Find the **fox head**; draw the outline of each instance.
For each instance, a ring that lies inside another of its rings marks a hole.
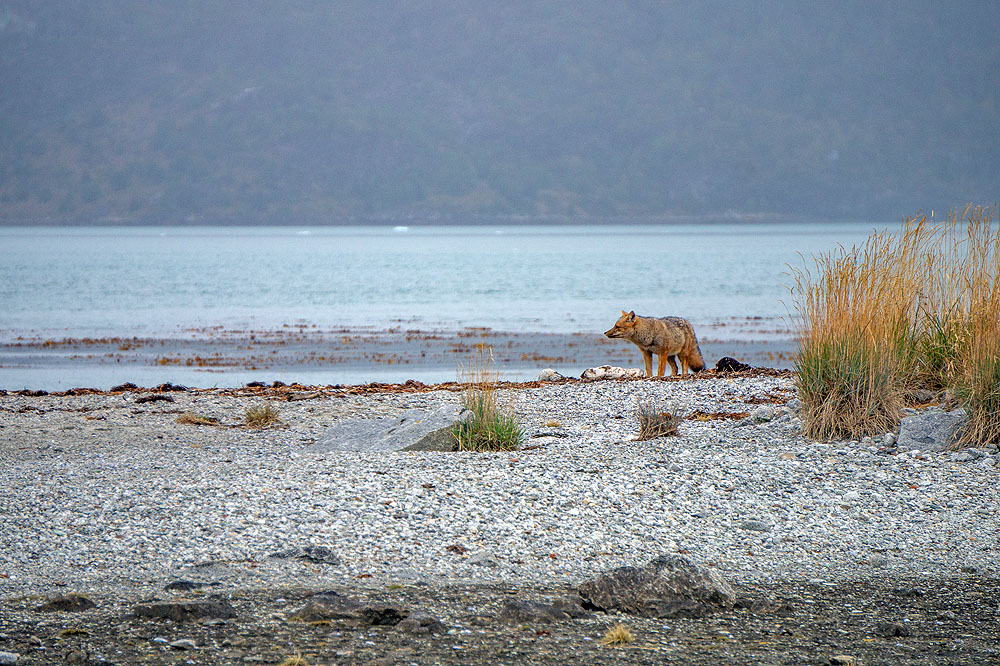
[[[626,312],[622,309],[622,315],[611,329],[605,332],[606,337],[611,338],[628,338],[634,330],[636,323],[636,316],[634,311]]]

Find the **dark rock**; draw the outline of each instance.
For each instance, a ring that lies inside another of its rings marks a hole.
[[[183,592],[190,591],[210,586],[217,587],[221,586],[221,583],[214,582],[210,583],[204,583],[185,580],[176,580],[164,586],[164,591],[179,592]]]
[[[274,553],[269,557],[277,559],[297,559],[336,566],[341,565],[341,559],[332,549],[326,546],[314,546],[310,545],[285,551]]]
[[[897,623],[885,621],[880,621],[876,626],[875,631],[878,635],[885,638],[906,637],[911,635],[910,629],[903,625]]]
[[[263,382],[259,381],[254,381],[247,383],[245,386],[248,388],[262,388],[266,386],[267,385]]]
[[[719,608],[732,608],[735,597],[734,589],[716,572],[696,564],[682,556],[670,555],[657,558],[640,568],[627,566],[614,569],[593,580],[587,581],[580,585],[579,592],[584,602],[584,607],[596,610],[621,612],[648,617],[698,616]]]
[[[333,591],[318,592],[311,596],[309,601],[301,608],[293,614],[294,618],[301,621],[310,622],[333,619],[337,620],[342,619],[358,620],[361,616],[361,604],[350,598]]]
[[[903,418],[900,425],[900,430],[897,441],[897,448],[904,451],[916,450],[925,451],[942,451],[952,446],[957,439],[968,418],[967,414],[964,409],[957,409],[949,412],[945,412],[937,409],[929,409]]]
[[[227,601],[220,599],[202,599],[198,600],[183,600],[164,602],[158,601],[137,603],[133,610],[133,614],[137,617],[146,617],[160,619],[169,619],[176,622],[194,621],[204,618],[211,618],[228,619],[236,616],[235,610]]]
[[[448,627],[434,617],[424,613],[417,612],[409,615],[396,624],[395,628],[400,631],[413,634],[432,634],[445,633]]]
[[[174,402],[174,398],[170,396],[161,394],[153,394],[139,397],[135,401],[136,404],[140,404],[163,401],[166,402]]]
[[[361,609],[360,613],[362,621],[367,624],[377,626],[394,626],[407,617],[410,612],[389,606],[380,606],[366,606]]]
[[[82,387],[75,388],[69,389],[63,393],[67,396],[75,396],[90,395],[96,393],[100,393],[99,389],[94,388]]]
[[[748,371],[754,369],[750,365],[743,363],[736,359],[731,357],[721,357],[715,367],[715,372],[739,372]]]
[[[594,617],[592,613],[584,608],[584,600],[577,595],[573,597],[567,596],[554,599],[552,606],[564,612],[572,618],[577,619],[589,618]]]
[[[165,392],[184,392],[188,390],[187,387],[170,383],[164,383],[159,385],[153,389],[154,391]]]
[[[56,597],[48,600],[44,603],[34,608],[35,612],[75,612],[84,611],[96,608],[96,604],[91,600],[86,597],[74,594],[70,594],[65,596]]]
[[[114,386],[110,390],[111,393],[118,392],[122,392],[126,391],[135,390],[139,388],[138,386],[131,382],[127,382],[122,384]]]
[[[297,620],[307,622],[313,622],[325,620],[353,620],[367,625],[390,626],[397,624],[408,616],[410,612],[390,606],[380,605],[363,605],[347,596],[331,591],[313,594],[307,603],[291,616]]]
[[[41,397],[49,395],[48,391],[40,390],[33,390],[23,389],[25,390],[16,391],[15,394],[16,395],[27,397]]]
[[[571,619],[570,615],[563,610],[552,605],[534,601],[512,600],[505,603],[499,614],[499,619],[509,623],[552,623]]]

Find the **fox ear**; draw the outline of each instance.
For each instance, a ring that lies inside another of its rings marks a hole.
[[[622,316],[627,316],[627,314],[623,309],[621,312]]]
[[[635,318],[636,316],[633,310],[628,313],[628,318],[631,320]]]

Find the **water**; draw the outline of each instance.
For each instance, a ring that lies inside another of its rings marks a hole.
[[[0,343],[106,337],[196,339],[208,329],[275,331],[291,325],[325,329],[361,327],[452,331],[471,326],[526,334],[544,332],[599,332],[607,329],[623,308],[642,314],[687,316],[697,326],[714,326],[716,337],[740,337],[751,320],[758,336],[787,335],[790,301],[788,265],[801,266],[804,257],[861,242],[878,225],[859,223],[796,225],[784,223],[738,223],[705,225],[581,226],[246,227],[46,228],[0,227]],[[59,370],[51,365],[0,352],[0,387],[32,385],[30,378]],[[134,371],[155,378],[155,367]]]

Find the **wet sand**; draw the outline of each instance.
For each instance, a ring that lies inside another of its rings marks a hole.
[[[602,365],[642,367],[641,352],[630,342],[607,339],[600,333],[507,332],[475,327],[446,331],[395,327],[386,330],[360,327],[323,329],[308,325],[289,325],[277,330],[236,330],[212,328],[188,330],[169,338],[110,337],[102,338],[22,338],[0,345],[0,389],[66,390],[77,387],[109,388],[128,381],[145,386],[168,382],[194,387],[239,386],[251,381],[279,381],[321,385],[341,384],[402,383],[409,379],[432,383],[456,380],[478,349],[492,349],[493,367],[504,380],[533,380],[542,369],[549,368],[574,378],[587,368]],[[735,325],[702,327],[698,336],[707,367],[713,367],[720,357],[729,356],[756,367],[790,369],[796,346],[789,331],[775,330],[773,324],[747,319]]]

